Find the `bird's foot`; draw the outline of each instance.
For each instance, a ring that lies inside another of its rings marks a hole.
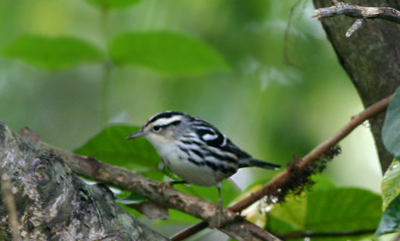
[[[211,218],[209,222],[208,221],[209,228],[217,228],[221,226],[223,216],[223,212],[222,207],[219,207],[215,215]]]
[[[208,223],[209,228],[218,228],[222,227],[228,223],[232,222],[233,221],[243,219],[243,217],[236,213],[231,212],[226,210],[220,209],[219,208],[214,217],[213,215],[213,217],[208,221]]]

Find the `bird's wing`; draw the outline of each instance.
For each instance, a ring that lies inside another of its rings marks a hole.
[[[195,129],[196,134],[198,135],[200,139],[208,145],[219,149],[223,151],[229,152],[234,154],[238,156],[238,159],[249,158],[251,158],[251,156],[237,147],[236,145],[232,143],[233,142],[219,131],[219,130],[212,126],[207,123],[207,125],[197,126]]]

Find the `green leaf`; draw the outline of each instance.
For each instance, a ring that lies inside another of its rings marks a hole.
[[[268,226],[268,230],[272,230],[275,233],[281,233],[279,234],[295,231],[305,231],[305,220],[307,208],[307,199],[305,198],[295,197],[291,196],[286,198],[285,202],[282,204],[276,204],[270,213],[269,217]]]
[[[400,159],[400,86],[396,91],[394,96],[391,101],[388,108],[384,124],[382,131],[382,136],[384,144],[388,151],[393,154],[396,158]]]
[[[382,181],[381,185],[383,204],[383,210],[385,210],[390,203],[391,203],[394,198],[400,194],[400,161],[396,159],[394,159],[392,163],[385,173]]]
[[[307,196],[307,210],[305,228],[308,230],[315,232],[340,232],[348,230],[356,230],[373,229],[378,225],[381,213],[381,199],[379,195],[366,190],[355,188],[335,188],[337,189],[323,190],[309,193]]]
[[[88,3],[103,10],[115,10],[128,8],[140,2],[142,0],[86,0]]]
[[[321,190],[330,189],[328,190],[333,189],[336,187],[332,182],[330,178],[328,178],[326,174],[317,174],[312,176],[312,181],[315,182],[315,183],[312,188],[312,190],[318,190],[323,189]]]
[[[381,213],[381,200],[379,195],[366,190],[355,188],[337,188],[325,189],[312,190],[312,192],[307,192],[305,198],[295,197],[289,198],[285,203],[275,206],[270,213],[268,225],[267,229],[280,235],[295,232],[330,233],[335,232],[340,233],[350,231],[373,229],[378,225]],[[344,241],[349,238],[344,237]]]
[[[158,177],[163,177],[163,174],[158,170],[159,158],[156,152],[149,142],[143,138],[139,138],[131,140],[125,140],[126,137],[139,129],[139,127],[124,125],[114,125],[106,128],[92,138],[85,144],[74,152],[78,154],[96,157],[100,160],[107,163],[127,168],[128,169],[132,169],[145,175],[149,174],[157,176],[156,173],[158,173]]]
[[[400,195],[397,195],[395,199],[390,203],[386,209],[383,214],[377,230],[375,234],[377,236],[379,236],[383,234],[396,232],[400,231]]]
[[[33,65],[38,68],[53,70],[65,69],[66,68],[71,67],[80,63],[100,61],[102,60],[102,53],[95,45],[80,39],[72,37],[61,37],[53,38],[37,35],[25,35],[19,37],[4,48],[1,52],[5,57],[14,58],[21,60]]]
[[[199,74],[211,71],[226,69],[227,66],[223,58],[212,48],[200,40],[181,34],[161,31],[159,32],[138,32],[124,33],[117,36],[112,40],[109,46],[109,53],[114,62],[118,64],[132,64],[149,68],[162,72],[175,75],[186,75]]]

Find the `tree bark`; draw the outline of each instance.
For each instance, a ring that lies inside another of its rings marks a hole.
[[[340,63],[346,71],[359,94],[364,106],[367,107],[380,100],[394,93],[395,89],[400,85],[400,25],[392,22],[380,19],[367,19],[358,30],[349,37],[345,36],[346,32],[357,19],[345,16],[335,16],[337,17],[323,18],[321,21],[328,38],[332,45],[336,53]],[[381,132],[385,116],[385,112],[370,119],[370,125],[377,149],[381,165],[383,172],[387,169],[391,162],[393,157],[384,147],[381,136]],[[400,1],[390,0],[375,1],[371,0],[344,1],[349,4],[373,7],[391,7],[399,10]],[[332,6],[332,1],[328,0],[313,0],[315,7],[319,8]]]
[[[11,233],[20,233],[20,240],[125,240],[169,240],[139,222],[136,218],[127,213],[116,204],[112,192],[103,184],[88,185],[76,176],[64,163],[60,157],[43,150],[37,148],[14,133],[0,120],[0,174],[3,180],[7,175],[11,188],[11,192],[7,194],[3,191],[0,201],[0,240],[12,240]],[[11,232],[9,222],[10,212],[7,208],[5,195],[12,195],[15,202],[16,212],[19,225],[13,227],[18,231]]]

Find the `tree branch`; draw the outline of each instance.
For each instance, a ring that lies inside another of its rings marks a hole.
[[[56,148],[38,140],[37,135],[28,129],[23,129],[20,133],[22,136],[36,142],[35,145],[40,148],[63,158],[64,161],[76,174],[99,181],[112,186],[118,187],[125,190],[129,190],[144,196],[159,205],[178,210],[184,212],[208,222],[213,221],[219,214],[219,207],[213,203],[207,202],[201,199],[178,191],[172,188],[163,186],[162,190],[159,182],[144,177],[135,172],[104,163],[92,157],[81,156],[62,149]],[[244,219],[234,212],[229,210],[223,210],[221,217],[221,223],[220,230],[230,236],[238,240],[266,240],[271,241],[279,239]]]
[[[334,6],[323,8],[315,9],[313,18],[323,19],[321,18],[333,17],[343,15],[357,19],[355,23],[349,29],[346,34],[347,37],[350,37],[357,29],[361,27],[363,20],[368,19],[373,19],[377,18],[385,20],[396,23],[400,23],[400,11],[393,8],[387,7],[367,7],[355,5],[348,4],[343,2],[333,1],[332,2]]]
[[[324,155],[328,150],[336,145],[344,138],[353,131],[356,127],[372,117],[385,110],[388,106],[393,96],[392,95],[372,105],[351,119],[349,123],[344,126],[340,131],[316,147],[299,161],[296,166],[301,169],[300,173],[317,162],[320,157]],[[294,176],[299,173],[299,170],[293,172],[290,167],[289,169],[281,173],[260,189],[252,194],[247,198],[227,209],[238,212],[246,208],[263,197],[276,195],[276,190],[281,190],[286,193],[289,191],[287,187],[291,180],[299,177]],[[200,231],[206,227],[205,223],[201,222],[190,227],[177,234],[170,239],[173,241],[178,241],[188,237]],[[296,187],[292,187],[292,189]]]

